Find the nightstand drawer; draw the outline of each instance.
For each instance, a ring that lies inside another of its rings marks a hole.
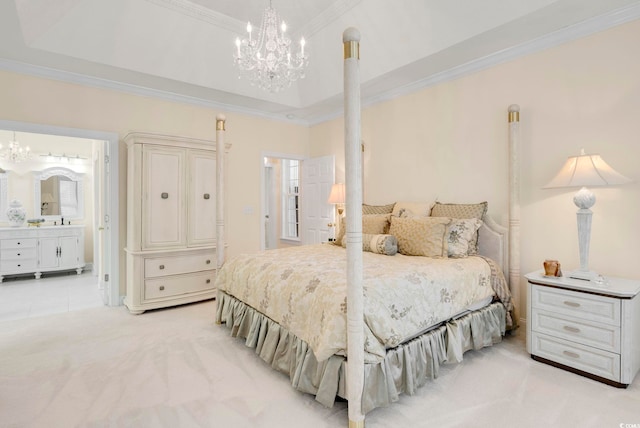
[[[618,382],[620,381],[620,355],[614,353],[576,344],[571,342],[534,332],[532,333],[531,342],[532,347],[531,354],[537,356],[602,377],[611,380]]]
[[[589,323],[579,319],[560,315],[541,310],[537,310],[532,313],[532,330],[552,336],[595,347],[603,350],[620,353],[620,327],[605,324]]]
[[[533,308],[541,309],[560,314],[567,315],[589,321],[610,324],[608,325],[620,326],[621,314],[620,308],[621,306],[620,299],[566,290],[543,286],[532,285],[531,294],[531,304]]]

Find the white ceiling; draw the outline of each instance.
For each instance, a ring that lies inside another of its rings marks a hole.
[[[0,3],[0,68],[210,106],[223,111],[236,111],[312,125],[342,113],[342,32],[353,25],[361,32],[361,72],[363,105],[411,91],[631,20],[640,18],[640,0],[285,0],[272,0],[273,6],[285,20],[294,40],[303,35],[307,41],[310,63],[306,77],[278,94],[263,91],[238,78],[232,62],[235,38],[244,34],[247,20],[258,26],[267,0],[4,0]]]

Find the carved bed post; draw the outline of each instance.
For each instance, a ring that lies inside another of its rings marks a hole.
[[[514,303],[514,323],[518,322],[520,306],[520,221],[519,160],[520,130],[519,107],[517,104],[513,104],[508,107],[509,133],[509,189],[510,193],[509,206],[509,283]]]
[[[364,415],[362,411],[362,396],[364,385],[364,304],[362,280],[363,276],[362,233],[362,201],[361,124],[359,66],[359,50],[360,32],[354,28],[347,28],[343,34],[344,56],[344,115],[345,137],[346,205],[347,275],[347,389],[349,428],[364,428]]]
[[[225,240],[224,231],[225,227],[224,216],[225,211],[224,202],[225,176],[224,172],[225,156],[225,144],[224,140],[225,128],[225,123],[226,117],[222,114],[218,114],[216,118],[216,188],[216,225],[217,223],[216,240],[217,268],[221,268],[225,260]]]

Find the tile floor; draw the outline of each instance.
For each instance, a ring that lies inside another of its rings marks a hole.
[[[102,292],[99,288],[98,277],[90,271],[77,275],[75,271],[54,274],[50,273],[37,280],[31,276],[25,277],[6,277],[0,285],[0,321],[21,319],[57,313],[68,312],[83,309],[103,306]]]

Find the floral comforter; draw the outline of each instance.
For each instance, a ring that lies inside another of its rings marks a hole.
[[[335,354],[346,355],[346,249],[326,244],[272,250],[250,255],[242,255],[226,263],[218,273],[216,283],[218,289],[240,300],[273,320],[310,345],[319,362]],[[363,256],[363,272],[365,335],[365,358],[368,363],[384,359],[385,349],[392,348],[433,326],[463,311],[472,304],[488,297],[508,293],[502,272],[481,256],[456,259],[440,259],[402,255],[388,256],[365,252]]]

